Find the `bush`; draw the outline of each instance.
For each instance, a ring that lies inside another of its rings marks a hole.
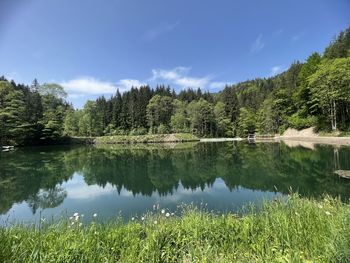
[[[170,129],[166,126],[162,124],[160,124],[157,129],[157,133],[160,134],[166,134],[170,133]]]
[[[143,135],[147,134],[147,129],[142,127],[140,128],[135,128],[130,131],[129,135]]]
[[[300,130],[301,129],[308,128],[316,125],[317,124],[317,120],[316,116],[311,116],[303,117],[301,116],[297,113],[294,114],[288,118],[288,123],[290,127]]]

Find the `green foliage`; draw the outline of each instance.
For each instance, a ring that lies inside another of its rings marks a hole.
[[[213,108],[212,104],[202,98],[198,101],[192,101],[188,106],[188,111],[190,116],[192,132],[199,135],[200,136],[211,135],[213,134],[214,122],[214,115]]]
[[[349,57],[350,43],[350,28],[348,28],[344,31],[340,32],[340,33],[334,41],[326,48],[324,53],[324,57],[328,59],[340,58]]]
[[[170,125],[170,122],[173,110],[173,102],[171,97],[167,96],[165,96],[155,95],[149,102],[147,106],[147,118],[151,133],[162,133],[166,130],[167,130]],[[159,127],[161,130],[158,131]]]
[[[299,115],[298,112],[289,117],[288,120],[289,126],[298,130],[310,127],[317,125],[317,121],[318,121],[317,117],[313,116],[309,116],[305,117]]]
[[[338,58],[333,60],[324,60],[320,65],[318,70],[308,78],[309,83],[312,95],[319,103],[319,107],[323,110],[324,114],[328,115],[331,124],[332,130],[337,130],[338,118],[339,114],[345,123],[349,123],[349,116],[347,113],[349,112],[350,94],[350,58]]]
[[[350,257],[350,233],[348,229],[350,214],[350,206],[335,199],[327,198],[321,201],[301,199],[296,196],[292,196],[285,199],[266,203],[260,211],[252,210],[242,217],[233,214],[219,215],[194,208],[187,207],[168,217],[157,211],[147,214],[144,220],[136,220],[123,224],[121,220],[104,224],[96,222],[86,225],[80,225],[80,219],[64,220],[54,224],[41,223],[39,227],[27,227],[23,225],[16,225],[6,228],[0,228],[0,262],[127,262],[347,262]]]
[[[70,108],[61,98],[56,97],[57,90],[62,87],[55,85],[45,85],[45,95],[40,95],[37,90],[39,87],[37,81],[33,89],[23,85],[18,85],[15,83],[4,80],[0,82],[0,145],[11,144],[17,144],[21,145],[30,144],[38,144],[50,141],[52,142],[59,139],[63,136],[63,126],[66,110]],[[54,86],[54,92],[49,91]]]
[[[250,134],[251,134],[255,133],[256,129],[256,122],[255,115],[250,111],[243,107],[244,108],[240,108],[240,113],[238,119],[238,124],[239,122],[238,129],[238,134],[243,137],[247,137],[249,133]]]

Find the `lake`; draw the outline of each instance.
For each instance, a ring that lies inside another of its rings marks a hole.
[[[233,212],[242,213],[242,207],[251,204],[259,205],[263,201],[286,195],[291,191],[298,191],[301,196],[320,198],[326,193],[346,200],[350,198],[350,180],[342,179],[334,174],[335,170],[350,170],[350,148],[290,142],[282,143],[213,142],[215,143],[194,143],[126,146],[122,145],[92,146],[61,146],[22,148],[9,153],[0,153],[0,218],[1,224],[17,221],[24,222],[36,222],[41,217],[57,219],[63,216],[69,216],[76,212],[84,214],[84,221],[91,221],[93,213],[97,213],[99,220],[113,219],[119,216],[126,220],[134,216],[140,216],[153,209],[153,205],[158,204],[167,210],[176,212],[181,204],[190,204],[220,213]]]

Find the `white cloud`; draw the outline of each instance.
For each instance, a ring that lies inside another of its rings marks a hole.
[[[142,82],[138,80],[134,79],[122,79],[117,82],[117,87],[121,93],[122,92],[129,90],[133,87],[138,87],[146,85],[148,85],[144,82]]]
[[[209,82],[211,78],[210,76],[203,77],[201,78],[193,77],[189,77],[188,74],[191,69],[192,68],[186,67],[181,67],[181,66],[175,68],[171,70],[159,69],[153,69],[152,72],[152,76],[151,81],[155,81],[159,80],[168,81],[179,86],[183,88],[187,88],[189,87],[194,88],[198,88],[199,87],[204,88]]]
[[[152,73],[151,77],[144,81],[135,79],[121,79],[115,82],[102,81],[88,76],[76,78],[66,81],[60,83],[67,92],[70,99],[74,99],[90,97],[96,95],[102,95],[115,94],[118,88],[121,93],[122,93],[131,89],[131,87],[138,87],[150,84],[154,85],[158,83],[170,85],[176,88],[190,88],[213,89],[225,88],[223,86],[233,84],[232,82],[212,81],[214,75],[209,75],[201,77],[194,77],[190,75],[191,68],[188,67],[179,66],[169,70],[165,69],[152,69],[151,73]]]
[[[275,66],[271,68],[270,71],[270,76],[273,76],[281,72],[282,71],[282,67],[280,66]]]
[[[154,28],[151,29],[145,32],[144,37],[146,40],[150,41],[154,39],[163,34],[173,31],[179,24],[179,22],[177,22],[172,24],[168,23],[163,23]]]
[[[228,85],[232,85],[235,83],[231,82],[211,82],[209,86],[212,89],[219,89],[223,88],[227,85],[230,86]]]
[[[260,51],[264,48],[265,44],[262,40],[263,36],[264,35],[260,34],[253,43],[250,50],[252,52],[250,53],[255,53]]]
[[[66,82],[62,82],[61,84],[68,93],[79,94],[87,94],[91,95],[106,94],[112,94],[116,92],[116,85],[110,82],[107,82],[101,81],[91,77],[80,77],[82,78],[78,78],[70,80]]]
[[[122,92],[129,90],[132,86],[137,87],[145,84],[138,80],[130,79],[121,79],[116,83],[101,81],[92,77],[80,77],[82,78],[77,78],[67,81],[60,83],[69,94],[69,97],[74,98],[83,97],[81,96],[88,95],[114,94],[118,88]]]

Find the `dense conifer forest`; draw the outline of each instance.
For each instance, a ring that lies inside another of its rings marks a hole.
[[[31,86],[20,84],[0,78],[0,145],[12,144],[21,145],[31,145],[58,142],[64,137],[75,136],[134,135],[180,132],[192,133],[202,137],[222,137],[245,136],[249,133],[272,134],[281,133],[289,127],[300,129],[314,126],[319,131],[350,131],[350,27],[337,36],[325,50],[323,54],[312,53],[303,64],[297,60],[284,72],[273,77],[250,80],[225,87],[221,92],[215,93],[203,92],[200,88],[196,89],[189,88],[176,93],[171,87],[162,85],[152,88],[148,86],[134,87],[122,94],[118,91],[110,98],[100,97],[95,101],[87,101],[83,109],[76,109],[66,101],[66,93],[60,85],[51,83],[39,84],[35,78]]]

